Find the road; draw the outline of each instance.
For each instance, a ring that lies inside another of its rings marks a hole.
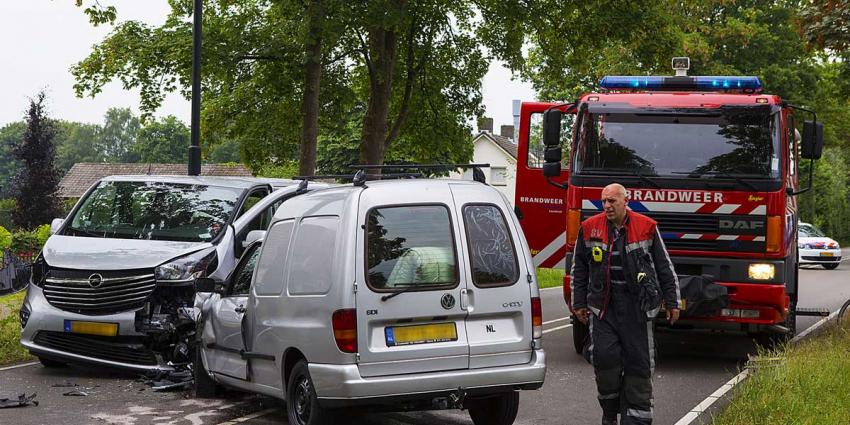
[[[0,422],[18,425],[43,424],[213,424],[229,423],[260,424],[285,424],[285,414],[278,404],[267,399],[234,395],[222,399],[206,400],[192,399],[182,392],[156,393],[130,375],[82,367],[48,369],[36,364],[9,369],[0,367],[0,396],[19,392],[38,392],[39,406],[0,410]],[[656,424],[673,424],[697,404],[736,374],[749,354],[756,351],[752,341],[744,336],[709,334],[657,333],[659,354],[654,379]],[[548,369],[545,386],[539,391],[522,393],[518,424],[525,425],[598,423],[600,417],[592,368],[572,350],[572,335],[560,289],[542,290],[544,317],[544,347],[547,351]],[[824,307],[834,310],[850,297],[850,264],[845,261],[837,270],[829,271],[818,268],[801,269],[800,307]],[[351,422],[369,425],[472,424],[467,413],[458,411],[368,414],[352,418]],[[811,326],[817,318],[798,318],[798,332]],[[75,388],[88,393],[83,397],[61,395]],[[53,386],[70,382],[79,385],[73,388]]]

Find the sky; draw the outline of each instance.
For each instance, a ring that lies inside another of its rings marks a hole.
[[[70,67],[87,56],[92,46],[103,40],[112,28],[108,25],[93,27],[81,8],[76,7],[73,0],[3,0],[0,4],[0,37],[6,59],[0,67],[0,126],[23,119],[29,98],[33,98],[40,90],[45,90],[48,100],[47,109],[50,116],[62,120],[102,124],[105,111],[111,107],[129,107],[138,114],[139,110],[138,90],[124,90],[120,82],[111,82],[95,97],[77,98],[73,89],[74,79],[70,72]],[[512,80],[510,72],[499,64],[493,63],[483,82],[483,99],[487,117],[494,117],[494,130],[513,123],[511,99],[534,100],[534,92],[529,84]],[[152,25],[161,25],[169,12],[168,0],[99,0],[102,6],[116,5],[119,20],[139,20]],[[156,116],[174,115],[188,124],[190,117],[190,102],[177,94],[171,94],[156,112]]]

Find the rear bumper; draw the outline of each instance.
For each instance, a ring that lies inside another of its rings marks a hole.
[[[404,400],[433,398],[435,395],[462,392],[473,394],[496,393],[514,389],[537,389],[543,384],[546,371],[545,352],[541,349],[532,351],[532,360],[527,364],[487,368],[385,376],[361,378],[357,364],[341,365],[320,364],[310,363],[309,370],[318,398],[323,405],[332,406],[359,404],[384,404]]]

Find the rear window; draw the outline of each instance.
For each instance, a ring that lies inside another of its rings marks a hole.
[[[515,248],[503,214],[499,208],[493,205],[466,205],[463,209],[463,217],[467,235],[472,271],[473,283],[477,286],[506,286],[514,284],[518,280],[519,272]]]
[[[452,287],[458,284],[457,254],[455,250],[450,217],[447,207],[440,205],[417,205],[396,207],[376,208],[369,211],[367,218],[366,231],[367,283],[373,289],[379,291],[415,286],[423,289]]]

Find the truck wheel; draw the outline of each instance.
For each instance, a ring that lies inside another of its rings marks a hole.
[[[829,270],[833,270],[837,268],[839,264],[837,263],[830,263],[826,264],[822,264],[823,268]]]
[[[286,402],[289,423],[293,425],[329,425],[334,423],[332,412],[319,406],[317,396],[309,372],[306,360],[300,360],[293,368],[287,385]]]
[[[518,413],[519,399],[519,394],[516,390],[500,395],[479,400],[469,409],[470,417],[475,425],[509,425],[513,424]]]
[[[193,363],[194,390],[196,398],[215,398],[219,391],[219,386],[209,375],[203,364],[202,356],[200,347],[196,347],[194,351]]]
[[[772,348],[786,343],[792,339],[796,334],[796,302],[792,302],[789,307],[789,312],[785,321],[781,324],[785,327],[789,329],[789,332],[783,334],[769,333],[760,334],[756,341],[758,344],[768,348]]]
[[[39,361],[44,367],[49,368],[61,368],[68,367],[66,363],[42,357],[38,357]]]
[[[584,346],[586,345],[587,340],[589,337],[589,327],[573,316],[572,324],[573,323],[572,329],[573,333],[573,337],[574,347],[577,354],[583,355]]]

